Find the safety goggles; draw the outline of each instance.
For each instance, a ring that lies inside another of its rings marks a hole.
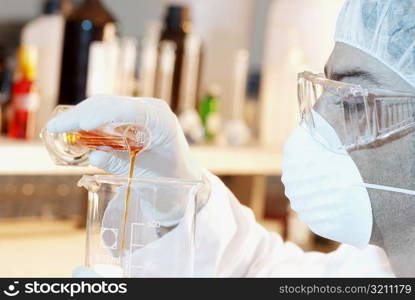
[[[298,95],[301,119],[313,135],[318,135],[318,129],[315,123],[315,113],[317,113],[327,121],[334,129],[341,142],[328,146],[335,151],[350,151],[375,145],[379,142],[384,142],[408,133],[415,129],[415,95],[382,90],[369,90],[356,85],[334,81],[327,79],[321,74],[315,74],[308,72],[298,74]]]

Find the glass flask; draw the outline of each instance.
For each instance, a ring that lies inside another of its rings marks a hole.
[[[137,153],[146,149],[150,142],[150,136],[149,132],[144,126],[134,123],[111,122],[95,129],[90,131],[81,131],[57,133],[49,132],[46,128],[42,130],[41,137],[54,163],[58,165],[84,165],[88,164],[89,153],[93,150],[114,151],[127,151]],[[52,114],[51,119],[57,115],[73,107],[61,105],[56,107]]]
[[[86,188],[88,192],[88,205],[86,251],[86,266],[101,276],[108,277],[193,277],[196,201],[196,195],[203,182],[162,178],[132,178],[113,176],[85,176],[79,181],[78,186]],[[126,199],[127,191],[127,186],[131,187],[130,197]],[[127,210],[127,216],[123,215]]]

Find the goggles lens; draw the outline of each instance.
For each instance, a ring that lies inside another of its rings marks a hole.
[[[365,147],[378,141],[384,141],[401,135],[415,127],[415,96],[401,93],[385,91],[374,93],[357,85],[353,85],[326,79],[323,75],[319,75],[308,72],[303,72],[298,75],[298,95],[300,111],[302,121],[314,136],[322,137],[315,119],[316,113],[326,120],[335,130],[341,142],[332,144],[328,141],[329,147],[335,151],[351,151]]]

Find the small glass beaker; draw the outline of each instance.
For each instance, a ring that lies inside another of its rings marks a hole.
[[[85,176],[79,181],[78,186],[85,187],[88,191],[87,237],[86,244],[86,266],[103,277],[193,277],[196,201],[196,195],[203,182],[162,178],[132,178],[113,176]],[[129,183],[131,188],[130,198],[126,202],[126,192]],[[124,216],[126,204],[128,215]]]
[[[133,151],[137,153],[144,150],[150,144],[150,133],[145,127],[139,124],[133,123],[111,122],[95,129],[91,131],[80,131],[57,133],[49,132],[46,128],[41,131],[41,137],[54,163],[58,165],[84,165],[88,163],[89,153],[93,150],[116,151]],[[74,106],[63,105],[56,107],[52,114],[51,119],[56,116],[73,107]]]

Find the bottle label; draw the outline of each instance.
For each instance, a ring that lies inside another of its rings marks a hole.
[[[221,117],[219,113],[217,112],[212,112],[208,114],[206,122],[206,128],[209,133],[214,135],[218,134],[221,130],[222,126]]]
[[[109,41],[113,41],[115,39],[116,35],[116,27],[114,23],[109,23],[105,25],[103,31],[103,39],[101,39],[105,42]]]
[[[15,108],[19,110],[32,111],[37,111],[39,107],[39,97],[37,93],[31,93],[27,94],[18,94],[14,96],[13,100],[13,104]]]

